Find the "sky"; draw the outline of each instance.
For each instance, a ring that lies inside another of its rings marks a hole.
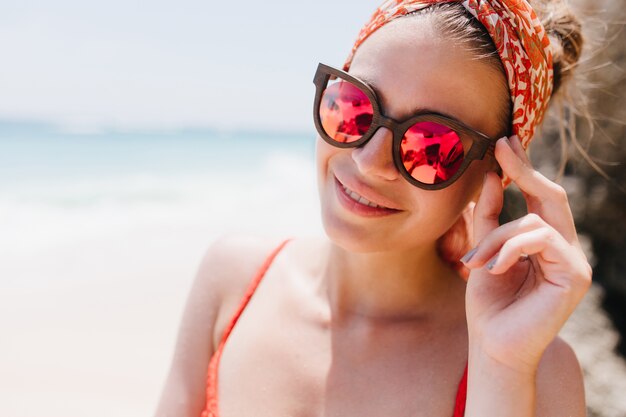
[[[359,30],[382,0],[251,1],[154,0],[150,1],[122,0],[95,1],[91,0],[0,0],[0,122],[45,122],[71,130],[86,131],[108,128],[128,130],[195,128],[301,131],[313,129],[311,118],[314,89],[312,80],[318,61],[341,67]]]

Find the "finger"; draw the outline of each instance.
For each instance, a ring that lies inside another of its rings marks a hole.
[[[547,227],[547,223],[536,214],[531,213],[523,217],[500,226],[493,230],[482,239],[471,255],[471,257],[461,259],[465,264],[470,269],[483,267],[485,263],[492,259],[507,241],[517,235],[541,228]]]
[[[517,156],[528,166],[533,166],[527,154],[525,149],[524,149],[518,136],[514,135],[509,138],[509,143],[511,147]]]
[[[493,172],[486,172],[482,189],[474,210],[473,227],[473,244],[475,245],[479,242],[493,230],[499,226],[499,216],[502,209],[503,201],[503,190],[501,181],[497,174]]]
[[[487,264],[487,268],[491,274],[500,274],[504,273],[523,258],[526,255],[531,255],[540,254],[542,260],[546,262],[555,264],[559,263],[568,264],[569,262],[565,254],[567,251],[567,244],[561,235],[553,229],[549,227],[543,227],[528,232],[517,235],[506,241],[497,255]]]
[[[560,186],[548,179],[523,161],[516,153],[507,139],[503,138],[496,142],[495,155],[504,173],[515,182],[523,193],[529,207],[534,209],[544,220],[562,234],[568,242],[576,242],[577,238],[573,219],[565,190]]]
[[[540,201],[547,201],[554,197],[554,193],[559,186],[546,178],[520,157],[513,148],[514,145],[506,138],[501,138],[496,142],[495,155],[501,167],[506,175],[519,186],[522,191],[528,193],[529,196]]]
[[[525,149],[524,149],[518,136],[514,135],[509,138],[509,144],[515,153],[523,162],[526,166],[531,167],[533,166],[527,154]],[[536,200],[533,200],[525,191],[521,191],[527,203],[527,207],[529,212],[534,211],[539,211],[537,207],[535,207]]]

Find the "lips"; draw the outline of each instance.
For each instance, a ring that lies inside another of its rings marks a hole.
[[[362,204],[377,208],[386,208],[388,207],[381,206],[370,201],[361,196],[344,185],[340,183],[347,195],[348,195],[354,200]]]
[[[358,182],[350,181],[350,185],[345,184],[335,176],[335,182],[339,193],[343,202],[348,203],[349,208],[358,210],[360,214],[387,214],[399,212],[395,204],[377,193],[367,186]]]

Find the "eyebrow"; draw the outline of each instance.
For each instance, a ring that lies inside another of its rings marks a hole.
[[[405,120],[413,115],[417,114],[428,113],[432,113],[440,115],[457,122],[465,126],[471,127],[456,117],[452,115],[445,112],[428,108],[422,107],[417,108],[413,109],[413,111],[405,115],[399,119],[400,121]],[[371,88],[374,92],[377,98],[381,101],[382,106],[384,100],[380,90],[372,79],[366,76],[361,75],[349,74],[363,82]]]

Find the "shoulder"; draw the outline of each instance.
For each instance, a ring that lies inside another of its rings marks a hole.
[[[197,287],[200,299],[211,300],[213,308],[214,325],[212,329],[211,351],[215,350],[219,343],[224,329],[233,315],[245,294],[253,278],[266,261],[285,239],[270,238],[251,236],[220,236],[206,250],[198,270],[195,287]]]
[[[582,370],[573,348],[560,337],[556,337],[546,350],[540,362],[537,374],[537,417],[569,416],[573,417],[586,416],[585,397]]]
[[[275,238],[248,236],[219,236],[206,250],[199,266],[196,279],[202,287],[208,288],[221,299],[225,300],[231,296],[243,295],[251,281],[257,272],[269,258],[288,239],[289,243],[275,256],[282,259],[279,262],[288,262],[291,266],[298,264],[300,268],[309,269],[320,264],[312,261],[312,254],[318,255],[327,249],[328,242],[317,237]]]
[[[196,280],[199,286],[203,287],[215,297],[223,301],[233,296],[242,295],[256,272],[270,255],[285,239],[279,239],[250,236],[220,236],[212,242],[205,252],[198,269]]]
[[[213,243],[206,253],[199,269],[198,277],[204,288],[211,288],[214,295],[219,301],[215,303],[218,307],[212,332],[212,351],[217,348],[227,327],[242,301],[255,276],[259,273],[265,273],[261,269],[265,266],[269,267],[268,273],[282,282],[278,287],[284,292],[291,288],[303,289],[301,278],[318,275],[321,264],[320,257],[327,248],[328,242],[318,237],[303,237],[291,238],[284,248],[280,247],[288,238],[229,237],[220,238]],[[276,252],[275,258],[270,257]]]

